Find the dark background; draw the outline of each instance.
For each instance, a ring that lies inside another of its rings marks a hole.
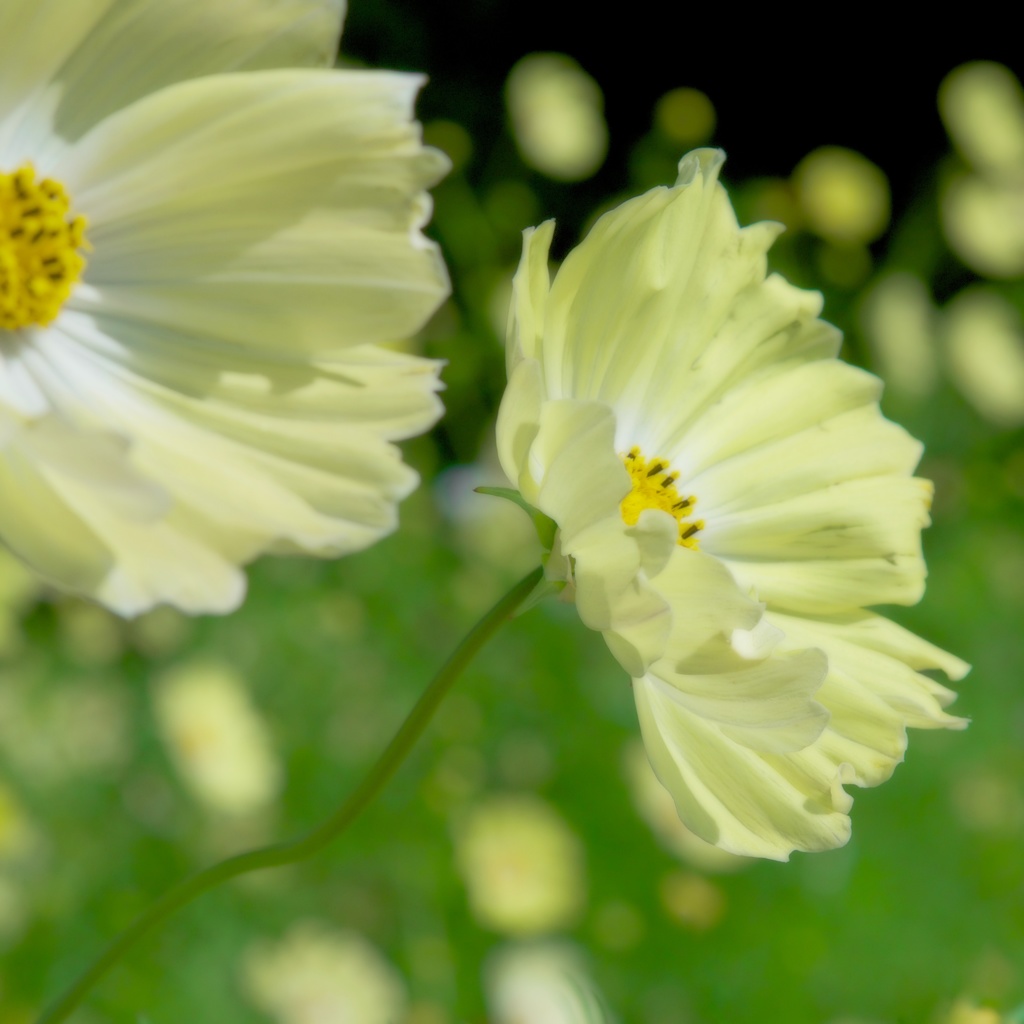
[[[483,175],[503,127],[503,111],[496,105],[509,69],[526,53],[551,50],[568,54],[596,79],[604,93],[610,136],[609,157],[598,174],[584,184],[548,185],[557,196],[559,216],[589,209],[624,185],[628,153],[646,130],[655,100],[674,87],[691,86],[708,94],[719,114],[715,143],[727,151],[726,179],[743,180],[761,176],[787,176],[812,147],[838,144],[858,151],[886,170],[892,188],[894,220],[900,217],[948,144],[934,101],[939,83],[952,68],[971,59],[995,60],[1020,73],[1021,53],[1015,36],[988,30],[985,41],[973,41],[969,16],[957,27],[937,25],[939,40],[923,22],[916,36],[895,37],[883,19],[858,8],[830,8],[828,33],[812,18],[777,8],[778,16],[760,23],[723,5],[700,10],[698,5],[636,3],[620,7],[614,20],[606,20],[593,9],[539,0],[442,0],[425,4],[402,0],[351,3],[345,27],[343,53],[374,66],[426,72],[431,77],[418,108],[425,122],[437,116],[457,121],[470,131],[480,155],[467,176]]]

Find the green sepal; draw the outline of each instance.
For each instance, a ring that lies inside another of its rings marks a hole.
[[[517,617],[535,606],[545,599],[560,594],[567,584],[563,581],[555,581],[542,577],[533,590],[524,600],[513,616]]]
[[[495,496],[509,500],[524,510],[530,517],[533,523],[542,547],[546,552],[550,552],[553,546],[557,525],[552,519],[529,504],[525,500],[519,492],[511,488],[482,486],[475,488],[476,493]]]

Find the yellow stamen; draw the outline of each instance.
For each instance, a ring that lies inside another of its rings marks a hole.
[[[86,223],[85,217],[70,215],[70,201],[62,185],[48,177],[37,181],[34,166],[26,164],[11,174],[0,171],[0,329],[13,330],[33,325],[46,325],[55,319],[84,270],[85,262],[81,250],[89,248],[84,235]]]
[[[634,447],[622,458],[631,479],[632,488],[621,504],[621,515],[626,525],[636,525],[642,510],[653,508],[668,512],[679,524],[679,545],[694,549],[699,547],[697,533],[704,528],[704,520],[690,518],[696,503],[696,497],[681,495],[675,485],[679,475],[671,471],[668,460],[657,458],[649,460],[643,455],[638,447]]]

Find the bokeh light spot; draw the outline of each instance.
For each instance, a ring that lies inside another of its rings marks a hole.
[[[655,106],[654,121],[658,130],[670,140],[684,147],[701,144],[712,138],[718,120],[715,109],[707,94],[693,88],[676,88],[661,97]]]
[[[865,298],[861,312],[862,324],[874,351],[882,377],[889,384],[915,397],[924,397],[933,391],[937,383],[936,343],[933,305],[927,288],[921,279],[909,273],[893,273],[879,280]]]
[[[582,845],[556,809],[538,798],[525,795],[493,796],[477,805],[466,817],[456,833],[456,859],[467,888],[471,909],[481,925],[492,930],[517,935],[541,934],[573,926],[585,904]]]
[[[1000,63],[978,61],[959,66],[949,73],[940,85],[938,96],[939,111],[951,138],[966,160],[979,170],[999,173],[1024,171],[1024,90],[1014,74]]]
[[[945,325],[945,341],[953,381],[981,414],[1000,426],[1011,427],[1024,423],[1024,335],[1018,311],[998,294],[983,286],[977,286],[960,293],[946,308]]]
[[[599,86],[571,57],[557,53],[536,53],[522,58],[513,68],[506,83],[505,96],[517,146],[525,163],[551,178],[564,181],[578,181],[591,177],[602,165],[608,149],[608,132],[603,113],[603,96]]]
[[[861,154],[841,147],[822,147],[812,152],[801,161],[793,173],[794,185],[809,226],[817,234],[832,241],[848,243],[870,243],[882,235],[888,226],[890,215],[890,195],[888,181],[882,170]]]
[[[973,175],[961,175],[948,182],[943,191],[941,199],[942,228],[952,249],[965,264],[982,276],[999,279],[1014,278],[1024,273],[1024,182],[1000,182]]]

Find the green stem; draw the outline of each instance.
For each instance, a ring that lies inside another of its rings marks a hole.
[[[66,1019],[91,990],[132,947],[169,916],[207,891],[228,880],[253,871],[295,863],[313,856],[339,836],[377,795],[402,763],[426,727],[443,698],[475,655],[529,596],[543,576],[539,567],[513,587],[473,628],[461,642],[427,687],[387,747],[361,783],[326,822],[298,839],[253,850],[234,856],[196,873],[169,890],[110,945],[79,978],[38,1020],[38,1024],[55,1024]]]

